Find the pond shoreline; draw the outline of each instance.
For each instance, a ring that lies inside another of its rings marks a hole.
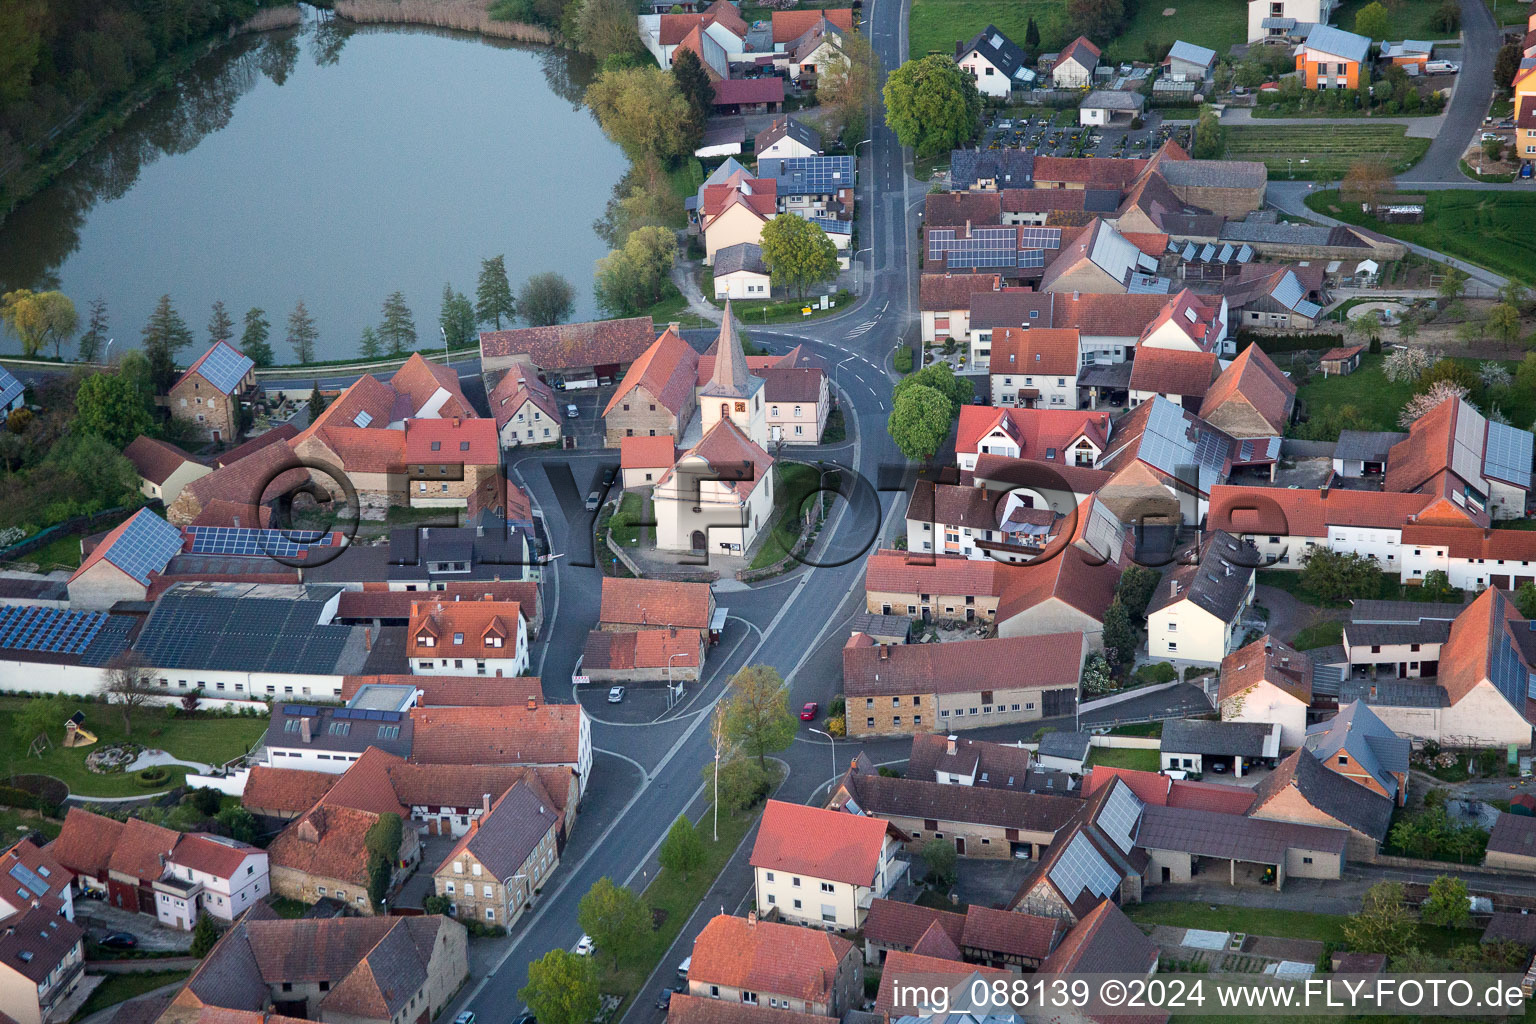
[[[491,0],[334,0],[333,9],[337,17],[359,24],[385,24],[443,28],[479,34],[490,38],[546,45],[556,45],[555,35],[547,29],[526,23],[494,20],[488,15]]]

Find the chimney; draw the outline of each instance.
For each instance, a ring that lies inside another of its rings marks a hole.
[[[372,629],[371,626],[365,628],[364,636],[365,652],[371,652],[371,637]]]
[[[756,926],[757,920],[757,914],[755,910],[750,910],[746,919],[748,928],[752,928]]]
[[[675,333],[680,332],[681,326],[680,321],[671,321],[668,325],[669,329]]]
[[[300,732],[302,741],[306,744],[312,742],[311,725],[311,720],[307,717],[303,717],[301,720]]]
[[[537,698],[534,696],[529,696],[527,702],[527,709],[531,711],[536,710],[537,706]]]
[[[889,659],[889,646],[882,644],[878,646],[879,654],[879,659],[883,661]]]
[[[454,428],[459,428],[461,424],[461,421],[459,417],[453,417],[452,423]]]
[[[957,751],[957,737],[952,734],[947,737],[947,753],[951,756],[955,755]]]
[[[489,814],[491,807],[491,793],[482,793],[482,813]]]

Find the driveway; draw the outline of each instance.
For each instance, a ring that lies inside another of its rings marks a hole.
[[[1483,0],[1460,0],[1462,33],[1461,64],[1458,80],[1438,133],[1424,158],[1399,181],[1400,186],[1413,186],[1423,182],[1467,182],[1459,168],[1461,155],[1487,114],[1493,93],[1493,63],[1501,41],[1501,33]]]
[[[1271,586],[1259,585],[1256,589],[1256,602],[1269,610],[1268,632],[1284,641],[1289,642],[1304,628],[1316,622],[1328,620],[1347,620],[1349,609],[1332,609],[1320,608],[1300,601],[1285,591]]]

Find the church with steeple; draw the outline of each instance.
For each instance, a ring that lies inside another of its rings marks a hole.
[[[773,459],[766,450],[769,439],[763,379],[750,372],[728,299],[719,336],[710,351],[714,357],[713,371],[696,394],[702,437],[681,453],[674,464],[655,482],[652,494],[659,550],[740,555],[750,550],[760,531],[769,523],[774,505]]]

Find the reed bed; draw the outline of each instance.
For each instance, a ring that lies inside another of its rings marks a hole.
[[[415,24],[478,33],[490,37],[528,43],[552,44],[554,35],[545,28],[524,23],[493,20],[488,13],[491,0],[335,0],[334,9],[337,16],[362,24]]]

